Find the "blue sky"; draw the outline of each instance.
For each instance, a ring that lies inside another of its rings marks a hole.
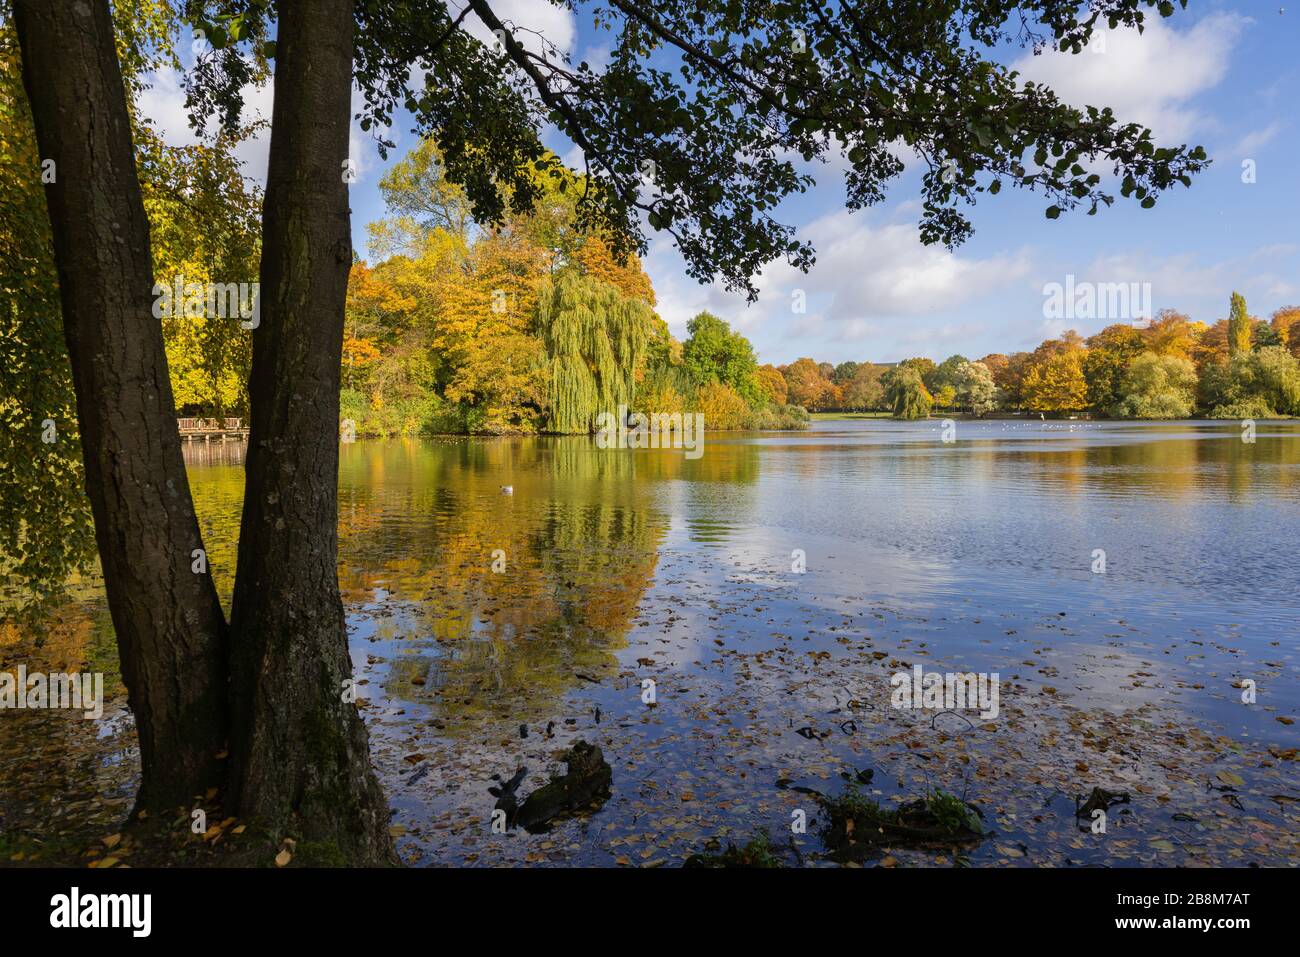
[[[1005,51],[1025,77],[1046,82],[1069,102],[1112,106],[1121,120],[1151,125],[1159,145],[1202,144],[1215,163],[1187,189],[1171,190],[1152,211],[1121,199],[1094,217],[1072,213],[1047,221],[1043,195],[1007,189],[969,211],[977,232],[956,252],[921,245],[917,238],[919,175],[913,166],[895,182],[884,205],[848,214],[837,163],[813,166],[818,187],[785,203],[781,214],[818,248],[818,263],[807,276],[778,263],[760,276],[757,304],[688,278],[669,237],[654,237],[645,264],[659,298],[658,311],[680,338],[690,317],[704,308],[724,317],[753,341],[762,362],[783,363],[805,355],[822,360],[895,361],[918,354],[935,358],[1026,350],[1071,326],[1086,335],[1115,320],[1103,316],[1064,321],[1046,318],[1044,287],[1051,283],[1149,283],[1153,309],[1175,307],[1209,323],[1226,316],[1230,291],[1242,291],[1253,314],[1265,317],[1282,305],[1300,303],[1300,135],[1295,104],[1300,98],[1300,7],[1261,0],[1196,0],[1168,21],[1152,18],[1144,35],[1120,30],[1078,56]],[[608,37],[583,20],[542,0],[498,0],[494,7],[503,20],[540,31],[576,58],[600,63]],[[392,132],[399,146],[385,163],[360,131],[354,131],[353,152],[360,174],[351,188],[355,246],[366,250],[366,224],[385,215],[377,185],[383,169],[413,145],[409,116],[397,115]],[[141,103],[173,143],[191,142],[176,76],[160,75]],[[242,148],[250,174],[260,178],[266,166],[264,137]],[[560,134],[548,129],[547,144],[575,164],[581,156]],[[250,105],[270,117],[270,88],[249,92]],[[797,290],[806,298],[806,312],[791,309]],[[1253,161],[1254,182],[1243,182],[1245,161]],[[471,16],[466,28],[484,33]]]

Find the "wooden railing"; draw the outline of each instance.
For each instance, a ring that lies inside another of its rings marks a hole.
[[[233,431],[247,431],[241,418],[231,417],[222,418],[214,417],[209,418],[193,417],[193,418],[178,418],[178,428],[181,433],[195,433]]]
[[[248,437],[248,430],[241,418],[233,417],[190,417],[186,418],[178,418],[178,430],[181,437],[190,442],[201,439],[206,443],[214,439],[223,442],[230,440],[237,441]]]

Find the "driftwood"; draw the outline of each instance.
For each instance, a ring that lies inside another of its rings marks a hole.
[[[510,780],[488,788],[489,793],[498,798],[494,806],[494,810],[503,810],[506,814],[507,826],[512,827],[517,814],[518,804],[516,793],[517,789],[522,782],[528,771],[526,767],[521,766]]]
[[[531,833],[544,833],[557,821],[596,810],[609,798],[613,772],[599,748],[579,739],[563,756],[568,768],[567,773],[561,776],[553,776],[550,782],[529,794],[517,811],[514,821]]]
[[[1076,817],[1091,819],[1094,810],[1106,811],[1115,804],[1127,804],[1130,800],[1129,792],[1111,792],[1098,787],[1094,787],[1086,802],[1080,806],[1076,796]]]

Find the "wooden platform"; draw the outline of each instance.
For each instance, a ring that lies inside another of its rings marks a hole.
[[[188,444],[199,440],[207,444],[214,442],[243,441],[248,438],[249,431],[240,418],[214,418],[178,418],[178,430],[181,437]]]

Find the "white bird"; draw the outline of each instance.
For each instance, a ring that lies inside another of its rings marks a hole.
[[[501,493],[507,495],[513,495],[513,485],[504,485],[500,487]]]

